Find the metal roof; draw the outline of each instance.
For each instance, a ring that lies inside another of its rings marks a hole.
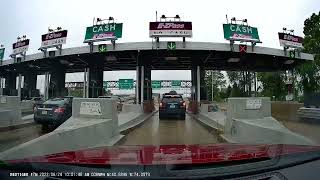
[[[142,65],[149,65],[153,69],[188,69],[194,65],[200,65],[207,69],[232,70],[238,70],[245,69],[261,71],[268,71],[289,69],[301,63],[314,60],[313,54],[300,53],[300,57],[290,58],[288,52],[285,56],[284,50],[265,47],[255,46],[253,51],[249,45],[245,54],[239,52],[239,45],[235,44],[232,52],[229,43],[195,42],[187,41],[184,48],[182,42],[176,42],[176,50],[167,50],[167,41],[161,41],[157,49],[156,43],[147,42],[116,43],[115,49],[108,43],[106,53],[99,53],[98,49],[98,45],[94,45],[92,54],[89,46],[84,46],[62,49],[61,56],[58,50],[54,50],[54,57],[49,57],[49,50],[46,55],[42,52],[34,54],[26,55],[25,59],[18,63],[14,63],[14,59],[3,60],[0,70],[9,71],[23,71],[27,68],[33,68],[40,72],[48,71],[57,66],[65,68],[69,72],[83,71],[83,67],[95,65],[104,66],[104,70],[134,70],[137,64]],[[240,62],[229,62],[230,58],[240,59]],[[284,63],[288,60],[293,60],[293,63]]]

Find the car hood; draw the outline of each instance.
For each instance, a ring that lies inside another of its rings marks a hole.
[[[16,159],[4,161],[7,163],[38,162],[72,164],[117,164],[121,165],[122,164],[127,165],[129,164],[144,165],[175,164],[193,164],[216,163],[232,161],[238,161],[260,159],[271,158],[291,154],[300,154],[302,153],[320,151],[320,146],[286,145],[288,144],[258,145],[236,144],[215,144],[211,145],[179,145],[141,146],[143,145],[135,146],[124,146],[102,147],[86,149],[81,150],[64,152],[22,159]]]

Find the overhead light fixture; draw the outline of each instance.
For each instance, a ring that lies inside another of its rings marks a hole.
[[[178,60],[178,57],[165,57],[165,60],[172,61],[174,61]]]
[[[69,61],[61,59],[60,62],[61,64],[68,65],[69,63]]]
[[[283,63],[288,65],[294,63],[294,60],[287,60]]]
[[[107,56],[105,57],[106,59],[106,61],[117,61],[117,60],[116,56],[112,55]]]
[[[240,60],[240,58],[229,58],[228,61],[229,62],[233,63],[234,62],[239,62]]]

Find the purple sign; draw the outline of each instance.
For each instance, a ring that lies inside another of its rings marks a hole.
[[[149,36],[152,37],[192,37],[192,22],[183,22],[180,21],[176,22],[150,22],[149,27]]]
[[[303,38],[298,36],[293,35],[285,33],[278,33],[279,37],[280,45],[286,47],[303,48],[302,42],[303,44]]]

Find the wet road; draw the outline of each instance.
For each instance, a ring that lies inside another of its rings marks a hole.
[[[191,117],[187,115],[185,120],[167,119],[169,120],[159,120],[158,112],[143,124],[127,134],[124,140],[123,140],[116,145],[159,145],[182,144],[211,144],[218,143],[217,135],[213,132],[211,132],[206,128],[204,127]]]
[[[34,125],[29,125],[22,128],[5,131],[0,132],[0,152],[2,152],[15,146],[31,140],[36,138],[46,133],[41,130],[41,126],[37,124],[32,124]]]
[[[311,123],[295,121],[280,121],[283,125],[291,131],[309,138],[315,142],[316,143],[320,145],[320,124],[318,123]]]

